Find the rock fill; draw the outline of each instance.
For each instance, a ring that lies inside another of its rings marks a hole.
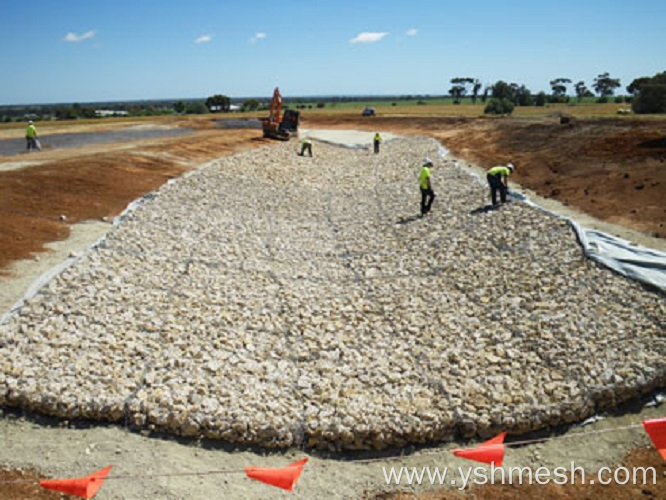
[[[337,450],[375,449],[507,431],[517,434],[582,419],[663,386],[666,372],[665,299],[585,258],[568,224],[520,203],[509,203],[497,211],[479,210],[489,202],[487,190],[449,160],[439,159],[436,141],[412,138],[387,141],[380,154],[314,143],[315,158],[297,156],[294,144],[280,144],[223,158],[195,173],[165,186],[113,229],[105,241],[44,287],[18,314],[0,327],[0,403],[66,419],[83,418],[272,448],[296,445]],[[419,219],[418,173],[423,156],[434,159],[433,186],[437,196],[431,214]]]

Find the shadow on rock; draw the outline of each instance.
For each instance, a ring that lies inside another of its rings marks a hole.
[[[486,206],[475,209],[470,212],[471,215],[474,215],[486,213],[499,210],[500,206],[501,205],[486,205]]]
[[[409,217],[404,217],[400,219],[395,223],[399,225],[404,225],[418,220],[421,218],[417,215]]]

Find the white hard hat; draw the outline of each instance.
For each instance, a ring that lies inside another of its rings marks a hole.
[[[432,165],[432,161],[429,159],[431,158],[425,157],[423,161],[423,164],[426,165]]]
[[[513,164],[511,163],[507,163],[507,165],[506,165],[508,169],[512,172],[516,169],[515,168]]]
[[[33,121],[31,120],[30,119],[28,123],[30,124],[33,124]]]

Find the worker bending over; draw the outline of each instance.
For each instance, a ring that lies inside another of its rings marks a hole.
[[[313,156],[312,149],[312,143],[309,139],[304,139],[301,143],[301,147],[300,156],[304,156],[304,152],[307,150],[309,154],[310,158],[311,157]]]
[[[430,211],[430,210],[435,197],[435,194],[432,188],[430,168],[433,166],[432,162],[427,156],[424,160],[422,167],[419,174],[419,180],[421,195],[421,218]]]
[[[487,172],[487,179],[491,192],[491,198],[493,206],[497,205],[497,193],[499,190],[501,203],[505,203],[508,189],[508,178],[514,171],[515,167],[510,162],[505,166],[497,166],[490,168]]]

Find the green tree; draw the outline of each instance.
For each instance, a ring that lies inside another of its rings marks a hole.
[[[183,113],[185,110],[185,105],[182,101],[178,101],[173,104],[173,108],[176,113]]]
[[[204,114],[208,113],[209,109],[203,102],[197,101],[195,102],[190,102],[186,104],[185,111],[186,114]]]
[[[224,112],[228,112],[231,104],[231,100],[228,96],[220,94],[216,94],[206,99],[205,104],[209,111],[214,112],[220,111]]]
[[[642,77],[634,79],[631,83],[626,89],[631,95],[635,95],[639,92],[641,87],[647,84],[666,84],[666,71],[662,72],[663,73],[658,73],[652,77]]]
[[[497,99],[511,99],[512,97],[513,91],[510,84],[499,79],[491,88],[491,97]]]
[[[242,107],[241,106],[242,111],[255,111],[259,108],[260,102],[256,99],[247,99],[243,102]]]
[[[534,105],[538,107],[544,107],[547,101],[547,97],[545,93],[546,92],[540,91],[536,96],[534,101]]]
[[[473,87],[472,88],[472,102],[475,104],[478,97],[478,94],[482,87],[483,86],[481,82],[477,79],[474,79],[472,83]]]
[[[567,85],[572,83],[571,79],[565,78],[557,78],[550,81],[551,89],[552,89],[551,102],[561,103],[568,102],[567,91]]]
[[[606,72],[599,75],[595,78],[593,86],[595,90],[602,98],[606,98],[614,95],[615,89],[621,86],[619,79],[610,78],[609,74],[610,73]]]
[[[55,109],[54,115],[55,114],[57,120],[69,120],[76,119],[78,115],[75,112],[74,108],[70,106],[60,106]]]
[[[505,98],[491,98],[484,110],[484,114],[494,114],[498,115],[511,114],[514,109],[514,105],[509,99]]]
[[[644,77],[634,80],[627,90],[633,91],[634,97],[632,101],[632,110],[636,113],[640,114],[655,113],[666,113],[666,71],[658,73],[652,77]]]
[[[652,84],[644,84],[639,93],[632,102],[632,110],[637,114],[660,113],[666,113],[666,85]]]
[[[530,106],[533,104],[534,100],[530,91],[525,85],[518,86],[517,84],[511,84],[515,86],[512,87],[513,93],[513,103],[520,106]]]
[[[573,82],[568,78],[557,78],[550,81],[552,91],[552,95],[558,99],[566,96],[567,90],[567,85]]]
[[[495,83],[491,88],[491,97],[495,99],[505,99],[516,105],[526,106],[527,105],[531,105],[533,101],[530,91],[523,85],[519,85],[516,83],[508,83],[501,80]]]
[[[468,92],[468,85],[474,85],[474,79],[467,77],[457,77],[450,80],[452,86],[449,92],[453,99],[454,104],[459,104]]]
[[[98,117],[97,116],[97,115],[94,107],[90,106],[83,106],[80,108],[79,115],[80,117],[89,119]]]
[[[586,86],[584,82],[585,81],[580,81],[575,84],[574,88],[579,102],[581,101],[583,97],[588,97],[592,95],[592,94]]]

